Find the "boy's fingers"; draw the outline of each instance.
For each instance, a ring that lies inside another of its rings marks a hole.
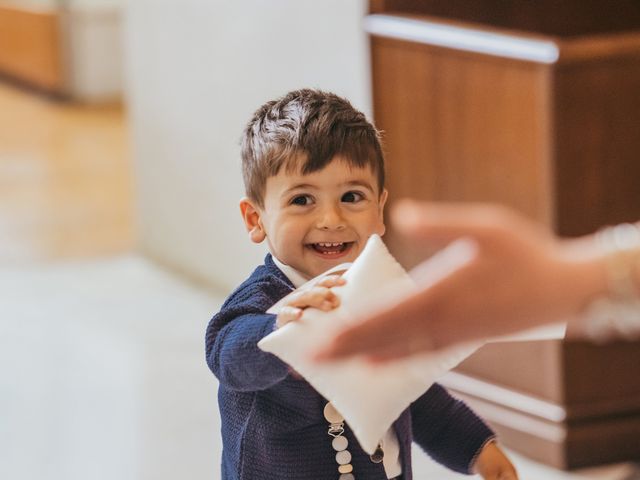
[[[280,310],[277,317],[276,322],[276,326],[279,328],[285,325],[290,322],[298,320],[302,314],[302,309],[296,307],[290,306],[283,306]]]
[[[309,290],[305,290],[296,292],[291,295],[286,304],[286,305],[291,306],[302,308],[306,308],[309,304],[309,300],[318,293],[314,293],[314,289]]]
[[[339,305],[339,299],[329,288],[317,286],[309,290],[300,292],[300,294],[292,297],[286,305],[301,308],[313,307],[325,310],[329,310],[335,308]]]
[[[319,281],[316,285],[324,287],[329,288],[336,286],[344,285],[347,281],[339,275],[330,275],[325,277]]]

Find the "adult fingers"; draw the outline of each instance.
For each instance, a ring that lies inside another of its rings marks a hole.
[[[374,355],[388,353],[392,356],[410,354],[406,346],[412,337],[421,337],[428,338],[427,325],[422,328],[416,328],[415,321],[421,322],[425,315],[423,291],[399,304],[381,311],[341,332],[322,350],[317,355],[318,360],[326,360],[337,359],[359,354]],[[422,348],[429,348],[426,342]]]
[[[434,345],[426,336],[420,335],[405,336],[405,335],[401,338],[397,338],[391,343],[381,347],[374,352],[366,356],[367,360],[373,364],[383,364],[388,363],[405,358],[414,354],[430,351],[434,349]]]
[[[493,235],[496,229],[503,224],[512,222],[515,217],[507,208],[496,204],[441,203],[419,202],[408,200],[400,200],[391,211],[391,220],[399,231],[413,238],[434,241],[451,241],[461,237],[471,237],[481,240]]]

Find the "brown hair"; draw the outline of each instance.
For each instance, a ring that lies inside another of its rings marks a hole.
[[[364,114],[357,110],[345,99],[331,93],[310,89],[293,91],[278,99],[266,103],[256,111],[244,130],[241,143],[242,167],[246,193],[250,199],[263,206],[266,182],[269,177],[277,175],[283,166],[289,171],[300,171],[307,174],[323,169],[337,155],[341,155],[350,165],[361,168],[369,165],[377,175],[379,191],[382,192],[384,185],[384,160],[378,131],[366,118]]]

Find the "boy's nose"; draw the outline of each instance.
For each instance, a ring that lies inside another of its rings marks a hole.
[[[317,228],[324,230],[340,230],[345,228],[345,222],[338,208],[328,208],[323,210],[321,214],[318,219]]]

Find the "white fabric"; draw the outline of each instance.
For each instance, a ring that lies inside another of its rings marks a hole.
[[[381,441],[381,447],[384,453],[383,460],[383,464],[387,478],[391,479],[400,476],[402,473],[402,467],[400,459],[400,450],[398,438],[393,428],[389,428],[385,434]]]
[[[387,478],[393,478],[402,475],[402,468],[400,458],[400,451],[398,439],[394,429],[391,427],[385,433],[381,441],[381,446],[384,452],[383,464]],[[296,289],[301,287],[307,283],[308,279],[298,271],[292,267],[282,262],[273,255],[273,260],[276,265],[285,275],[291,282]],[[351,267],[351,263],[339,265],[339,269]]]
[[[302,273],[290,266],[282,262],[273,255],[272,254],[272,258],[277,267],[281,270],[293,285],[296,289],[302,286],[307,283],[309,279],[305,277]]]
[[[311,354],[320,346],[325,344],[346,324],[353,321],[356,315],[398,300],[416,290],[414,282],[390,254],[378,236],[374,235],[369,240],[364,250],[344,275],[346,285],[332,288],[341,300],[340,307],[330,312],[307,308],[301,319],[275,331],[260,341],[258,345],[261,349],[275,354],[299,373],[343,415],[364,450],[371,454],[392,424],[408,406],[420,396],[441,376],[477,349],[481,343],[463,345],[384,365],[374,366],[359,358],[321,364],[311,361]],[[421,285],[429,285],[470,259],[473,251],[463,242],[457,242],[430,259],[430,271],[421,275]],[[275,313],[284,302],[284,298],[268,311]]]

